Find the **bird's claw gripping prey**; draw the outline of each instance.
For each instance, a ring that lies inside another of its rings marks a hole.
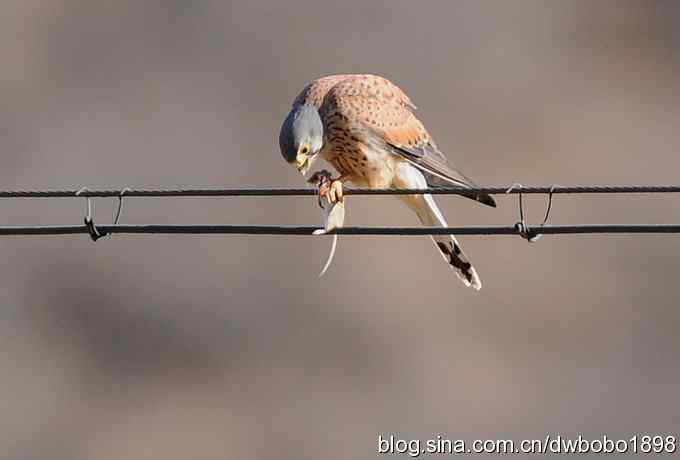
[[[344,201],[344,197],[343,186],[341,178],[333,179],[331,173],[325,169],[314,173],[307,181],[309,183],[317,186],[318,194],[319,206],[323,208],[322,201],[321,203],[322,198],[326,198],[330,204],[336,203]]]
[[[325,170],[316,178],[323,181],[319,186],[319,204],[327,211],[342,204],[343,198],[342,182],[347,181],[358,186],[372,189],[401,188],[418,189],[455,186],[471,189],[476,185],[449,163],[415,113],[416,107],[400,88],[385,78],[374,75],[332,75],[316,79],[308,84],[296,98],[281,128],[279,139],[281,153],[285,160],[304,175],[318,158],[326,159],[341,175],[334,181]],[[481,288],[480,278],[455,238],[448,235],[433,235],[432,239],[444,260],[465,285],[477,289]],[[399,195],[399,199],[413,211],[424,226],[447,227],[447,223],[430,193],[410,195]],[[471,190],[462,195],[495,208],[493,197]]]
[[[331,203],[342,202],[344,201],[344,196],[342,180],[338,179],[333,179],[330,183],[328,190],[328,198]]]
[[[317,186],[318,194],[317,200],[319,207],[323,210],[324,218],[324,228],[315,230],[313,235],[324,235],[334,230],[343,226],[345,214],[344,202],[342,200],[342,193],[340,192],[340,200],[336,199],[338,198],[337,190],[335,197],[330,196],[333,189],[333,184],[341,182],[333,180],[330,172],[324,170],[314,173],[307,182]],[[319,275],[320,278],[325,274],[332,262],[337,247],[338,235],[333,233],[333,239],[330,252],[326,262]]]
[[[324,211],[324,229],[317,230],[313,234],[325,234],[344,225],[345,210],[341,191],[338,195],[337,189],[333,198],[332,193],[334,184],[339,184],[340,182],[331,178],[331,173],[325,170],[323,170],[313,174],[307,182],[317,186],[318,194],[317,200],[319,207]]]

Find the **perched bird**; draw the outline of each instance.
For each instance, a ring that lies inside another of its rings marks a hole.
[[[342,200],[342,183],[346,181],[361,187],[374,188],[420,188],[450,186],[475,187],[473,182],[449,164],[422,123],[414,114],[416,108],[405,93],[388,79],[373,75],[334,75],[317,79],[306,86],[293,102],[292,108],[282,125],[279,139],[281,152],[285,160],[295,166],[304,176],[316,159],[322,158],[330,163],[341,175],[330,183],[328,191],[331,201]],[[432,238],[441,254],[465,285],[479,290],[481,286],[480,278],[453,236],[436,235]],[[398,196],[414,212],[424,226],[448,226],[431,194]],[[490,195],[471,192],[465,196],[495,208],[495,202]]]

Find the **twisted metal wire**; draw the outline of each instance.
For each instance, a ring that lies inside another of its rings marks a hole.
[[[625,194],[680,193],[680,186],[667,185],[581,186],[533,186],[527,187],[513,183],[510,187],[478,187],[474,188],[448,187],[421,189],[345,189],[346,195],[451,194],[455,195],[475,193],[498,195],[519,194],[520,221],[512,226],[420,227],[346,227],[337,229],[330,234],[349,235],[519,235],[529,241],[534,241],[541,235],[586,234],[651,234],[680,233],[680,225],[652,224],[547,225],[554,194]],[[188,188],[166,189],[134,189],[130,188],[90,190],[84,186],[78,189],[42,190],[0,190],[0,198],[87,198],[87,214],[84,225],[40,226],[0,226],[0,235],[59,235],[89,233],[93,240],[112,234],[195,234],[266,235],[311,235],[319,227],[311,226],[215,225],[118,225],[123,197],[197,197],[252,196],[291,196],[316,195],[318,190],[311,188]],[[541,226],[530,226],[525,222],[521,198],[523,194],[547,194],[549,199],[546,215]],[[96,197],[115,197],[119,199],[119,205],[113,225],[94,225],[89,199]]]
[[[124,189],[126,197],[186,197],[251,196],[293,196],[316,195],[317,191],[312,188],[187,188],[165,189],[134,189],[126,187],[119,189],[82,190],[83,188],[43,190],[0,190],[0,198],[53,198],[82,197],[119,197]],[[346,188],[345,195],[376,195],[431,194],[444,195],[451,194],[456,195],[474,193],[482,193],[494,195],[511,194],[643,194],[654,193],[680,193],[680,185],[634,185],[610,186],[519,186],[515,184],[511,186],[463,188],[459,187],[444,187],[421,189],[376,189]]]
[[[272,235],[311,236],[318,226],[239,225],[101,225],[97,227],[100,232],[106,234],[180,234],[203,235],[213,234],[238,235]],[[328,234],[349,235],[382,236],[451,235],[519,235],[518,226],[465,226],[463,227],[347,227],[339,228]],[[680,225],[658,224],[633,225],[621,224],[602,224],[600,225],[548,225],[532,227],[531,231],[537,235],[588,234],[680,234]],[[91,233],[87,225],[65,225],[63,226],[0,226],[0,235],[62,235]]]

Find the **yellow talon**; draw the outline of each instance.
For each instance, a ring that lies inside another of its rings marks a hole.
[[[333,180],[330,184],[328,192],[328,198],[331,203],[339,202],[343,202],[344,200],[343,187],[342,183],[339,179],[337,180]]]
[[[332,179],[329,171],[322,170],[315,173],[309,178],[307,182],[316,185],[318,189],[318,195],[319,199],[326,198],[330,204],[344,201],[344,197],[342,181],[342,176],[337,179]]]

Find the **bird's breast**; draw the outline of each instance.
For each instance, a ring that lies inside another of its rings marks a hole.
[[[394,160],[388,152],[381,151],[377,151],[370,147],[357,142],[358,143],[341,143],[330,145],[324,157],[341,175],[352,177],[352,181],[360,186],[365,186],[371,188],[387,188],[391,186],[392,181],[394,174]]]

